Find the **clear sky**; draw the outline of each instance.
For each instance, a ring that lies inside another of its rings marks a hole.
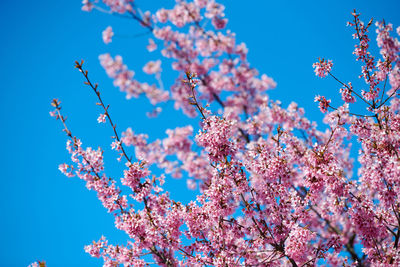
[[[157,59],[157,54],[149,54],[144,47],[147,43],[147,37],[129,37],[144,31],[136,22],[96,12],[90,13],[81,11],[81,0],[56,1],[0,0],[0,23],[2,30],[0,37],[0,128],[1,151],[0,158],[1,175],[0,198],[0,266],[25,266],[38,259],[46,261],[49,266],[99,266],[102,262],[89,256],[83,251],[83,246],[105,235],[111,242],[124,244],[127,236],[114,228],[113,216],[107,213],[93,192],[87,191],[83,182],[76,178],[68,179],[59,172],[58,164],[70,161],[65,148],[66,136],[62,133],[60,124],[48,115],[52,98],[60,98],[72,132],[81,138],[84,145],[96,147],[101,145],[105,150],[106,167],[114,178],[121,177],[122,166],[117,163],[115,153],[109,151],[111,129],[104,125],[98,125],[96,119],[100,111],[95,104],[96,98],[82,83],[82,76],[72,67],[75,60],[84,59],[93,81],[99,82],[105,101],[111,105],[110,111],[120,132],[131,126],[137,133],[148,133],[151,140],[164,137],[165,129],[197,122],[186,118],[166,104],[166,111],[157,119],[150,120],[144,115],[151,105],[143,98],[126,101],[125,96],[114,87],[99,64],[98,55],[102,53],[121,54],[130,68],[136,71],[139,79],[146,77],[141,70],[146,61]],[[224,0],[229,29],[237,33],[237,39],[246,43],[249,50],[249,62],[262,73],[274,78],[278,85],[270,96],[283,102],[285,107],[293,100],[306,109],[306,115],[320,123],[321,116],[313,99],[316,94],[335,96],[333,103],[340,103],[337,97],[339,86],[333,81],[319,79],[313,74],[312,64],[319,57],[326,57],[334,60],[334,72],[345,81],[356,81],[361,66],[354,62],[352,33],[345,23],[351,19],[350,12],[355,8],[362,13],[362,20],[367,21],[372,17],[377,20],[384,18],[396,27],[400,25],[400,4],[399,0],[385,1],[350,0],[332,1],[272,1],[264,0],[232,1]],[[170,8],[173,1],[161,0],[137,0],[136,3],[144,9],[154,10],[158,6],[165,5]],[[110,45],[102,43],[101,33],[110,24],[117,34]],[[186,202],[193,194],[175,190],[171,196]],[[173,190],[184,186],[185,180],[167,180],[167,187]],[[163,75],[167,83],[177,75],[167,70]],[[162,65],[166,71],[170,66]]]

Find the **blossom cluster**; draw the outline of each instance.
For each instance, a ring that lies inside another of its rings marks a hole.
[[[114,85],[120,88],[120,90],[127,93],[127,98],[138,97],[142,94],[145,94],[149,99],[153,105],[154,105],[160,102],[166,102],[169,98],[169,93],[163,89],[159,88],[155,85],[150,85],[147,83],[141,83],[134,79],[135,72],[128,70],[127,66],[123,64],[121,56],[117,56],[113,59],[109,54],[103,54],[99,56],[101,65],[105,68],[106,71],[109,76],[114,79]],[[144,71],[150,74],[155,73],[161,71],[160,66],[160,62],[156,62],[145,66]]]
[[[314,69],[315,67],[315,72],[317,76],[322,77],[326,77],[331,70],[333,66],[332,60],[327,60],[321,59],[320,61],[313,64]]]

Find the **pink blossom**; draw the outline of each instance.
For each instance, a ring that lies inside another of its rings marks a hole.
[[[224,15],[223,10],[224,12],[225,7],[222,5],[214,1],[208,1],[207,5],[206,6],[206,12],[205,16],[208,18],[212,18],[211,19],[215,17],[223,17]]]
[[[157,104],[157,103],[166,101],[169,99],[169,95],[168,91],[158,88],[154,85],[150,85],[146,83],[141,83],[134,79],[135,72],[128,70],[127,66],[123,64],[122,57],[117,55],[114,60],[109,54],[104,54],[99,56],[100,62],[103,67],[106,71],[109,76],[114,79],[114,85],[120,88],[121,91],[126,92],[126,97],[129,99],[133,97],[138,98],[141,94],[145,94],[150,101],[153,105]],[[146,65],[146,71],[161,71],[161,62],[155,61]]]
[[[120,142],[116,140],[112,142],[111,147],[113,150],[117,150],[117,151],[121,150],[121,142]]]
[[[149,173],[149,171],[141,166],[137,163],[132,164],[134,165],[129,166],[129,169],[124,171],[124,177],[125,178],[121,179],[123,185],[127,185],[128,186],[135,192],[137,192],[137,190],[140,190],[140,179],[146,177]]]
[[[124,132],[122,133],[122,137],[121,139],[122,143],[126,145],[127,146],[134,146],[141,147],[146,145],[147,143],[146,138],[147,140],[148,136],[144,134],[140,134],[138,135],[134,134],[134,133],[131,128],[129,128]]]
[[[167,10],[162,8],[163,9],[159,9],[156,13],[156,16],[159,22],[164,23],[166,23],[168,19],[168,12]]]
[[[98,123],[106,123],[106,115],[102,113],[102,114],[99,115],[98,120],[97,118]]]
[[[45,267],[47,266],[45,262],[43,261],[36,261],[38,262],[34,262],[28,265],[28,267]]]
[[[321,112],[325,113],[327,112],[330,105],[331,100],[327,100],[324,96],[317,96],[314,98],[314,102],[319,102],[319,107],[321,111]]]
[[[204,147],[209,154],[210,160],[214,161],[232,155],[235,149],[234,144],[230,139],[233,136],[234,122],[230,121],[213,116],[207,118],[203,124],[203,130],[196,135],[196,140],[199,145]]]
[[[168,129],[166,132],[168,136],[168,138],[163,139],[163,148],[165,149],[165,153],[169,154],[173,154],[184,153],[189,152],[191,148],[192,142],[189,138],[189,136],[191,136],[193,132],[193,128],[190,126],[186,126],[188,127],[177,128],[173,130]]]
[[[187,182],[187,187],[192,190],[195,190],[197,187],[197,185],[194,180],[190,179],[188,179]]]
[[[108,243],[104,236],[102,236],[100,240],[98,242],[94,242],[92,243],[94,244],[85,246],[84,250],[88,253],[93,257],[99,258],[101,254],[100,255],[100,250],[107,246],[107,242]]]
[[[149,43],[146,47],[149,52],[153,52],[154,51],[157,49],[157,46],[153,39],[149,38]]]
[[[72,172],[73,166],[69,166],[68,164],[64,163],[59,165],[59,169],[62,173],[68,177],[72,177],[75,175]]]
[[[311,250],[309,246],[311,240],[315,238],[315,233],[313,233],[307,229],[303,227],[296,226],[292,228],[292,229],[285,243],[285,253],[291,258],[297,262],[301,263],[307,261],[307,256]]]
[[[326,77],[331,70],[333,65],[332,60],[330,60],[320,59],[319,62],[314,63],[313,66],[314,70],[316,75],[320,77]]]
[[[108,6],[111,10],[112,12],[116,12],[122,14],[128,11],[132,11],[133,9],[130,3],[134,1],[135,0],[103,0],[104,4]]]
[[[343,101],[345,101],[347,103],[354,103],[356,101],[354,95],[353,97],[352,93],[353,88],[350,82],[348,86],[349,87],[344,87],[340,89],[340,91]]]
[[[83,4],[82,9],[84,11],[90,12],[93,9],[94,5],[90,0],[83,0],[82,3]]]
[[[112,37],[114,34],[112,30],[112,28],[113,27],[109,26],[102,32],[102,37],[105,44],[107,44],[111,42],[112,41]]]
[[[397,61],[399,58],[400,47],[400,43],[398,39],[390,36],[390,32],[393,31],[393,25],[389,23],[390,24],[386,24],[383,22],[376,22],[377,42],[378,47],[380,47],[380,53],[383,57],[385,61],[393,62],[393,63]]]
[[[227,19],[223,19],[215,17],[212,19],[212,23],[215,28],[219,30],[220,29],[226,28],[225,27],[228,21]]]
[[[158,60],[154,61],[150,61],[143,67],[143,71],[148,74],[153,74],[161,72],[161,60]]]
[[[146,116],[150,118],[154,118],[158,116],[162,111],[162,108],[161,107],[157,107],[155,108],[151,111],[146,113]]]

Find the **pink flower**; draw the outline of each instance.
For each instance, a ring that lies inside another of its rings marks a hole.
[[[380,53],[385,61],[393,62],[393,63],[397,61],[399,58],[400,47],[400,43],[397,39],[390,36],[390,32],[393,31],[393,25],[389,23],[390,24],[386,24],[383,22],[376,22],[377,31],[376,29],[377,37],[377,43],[380,48]]]
[[[64,163],[59,165],[59,169],[62,173],[68,177],[72,177],[75,175],[72,172],[73,166],[69,166],[68,164]]]
[[[122,57],[117,55],[114,60],[109,54],[103,54],[99,56],[100,62],[103,67],[106,71],[109,76],[114,79],[114,85],[119,87],[121,91],[128,93],[126,94],[127,99],[134,97],[139,97],[143,92],[153,105],[158,104],[156,103],[167,101],[169,98],[169,92],[156,87],[155,85],[150,85],[146,83],[141,83],[133,78],[135,73],[127,68],[127,66],[123,64]],[[151,72],[152,71],[156,71],[158,66],[160,72],[161,70],[160,66],[161,62],[156,61],[149,64],[145,69]]]
[[[109,26],[102,32],[102,37],[105,44],[107,44],[111,42],[112,41],[112,37],[114,34],[112,30],[112,28],[113,27]]]
[[[122,14],[128,11],[128,12],[133,10],[131,4],[129,3],[134,1],[132,0],[103,0],[104,4],[105,4],[110,8],[112,12],[117,12],[121,14]]]
[[[102,236],[100,240],[98,242],[94,242],[93,240],[93,244],[85,246],[84,248],[85,252],[90,254],[93,257],[99,258],[101,255],[101,250],[107,246],[108,241],[106,240],[104,236]]]
[[[228,20],[224,18],[225,19],[217,18],[219,17],[215,17],[212,19],[212,23],[216,30],[217,28],[217,30],[225,28],[226,24],[227,24]]]
[[[317,96],[314,98],[314,102],[319,102],[319,107],[321,111],[322,112],[324,113],[328,111],[329,105],[331,101],[332,100],[328,100],[323,96]]]
[[[200,8],[204,8],[207,4],[208,0],[194,0],[194,1],[197,7],[198,6]]]
[[[285,243],[285,253],[291,258],[297,262],[305,262],[307,258],[305,257],[311,252],[310,245],[310,240],[314,239],[316,235],[307,229],[299,226],[292,227],[292,229]]]
[[[93,8],[94,6],[92,2],[89,1],[91,0],[83,0],[82,3],[83,4],[82,9],[84,11],[90,12]]]
[[[208,1],[207,5],[206,6],[206,10],[205,17],[212,19],[212,18],[217,17],[223,17],[225,14],[223,12],[225,8],[224,6],[214,1]]]
[[[196,182],[192,179],[187,179],[187,188],[191,190],[195,190],[197,187],[197,186]]]
[[[315,68],[315,70],[314,70],[317,76],[321,77],[325,77],[329,74],[327,73],[330,72],[333,65],[332,60],[330,60],[320,59],[319,62],[317,62],[313,64],[313,68]]]
[[[345,101],[347,103],[354,103],[356,101],[354,96],[352,94],[352,88],[353,88],[351,83],[350,82],[348,87],[344,87],[340,89],[340,92],[342,96],[343,101]]]
[[[146,47],[149,52],[155,51],[157,49],[157,45],[155,43],[153,39],[149,38],[149,43]]]
[[[204,121],[203,126],[203,130],[196,135],[197,144],[203,147],[209,153],[209,157],[211,161],[217,161],[222,159],[228,156],[232,156],[235,150],[233,142],[229,139],[233,136],[234,122],[214,116],[210,116]]]
[[[163,9],[159,9],[156,13],[156,17],[158,21],[162,23],[166,23],[168,19],[168,12],[167,10],[162,8]]]
[[[99,124],[100,123],[105,123],[106,121],[106,115],[104,114],[100,114],[97,120]]]
[[[124,170],[124,177],[121,181],[123,185],[129,186],[135,193],[137,191],[136,190],[140,189],[140,179],[145,177],[151,173],[147,170],[148,169],[141,167],[139,163],[135,163],[130,166],[128,170]]]
[[[121,150],[122,146],[121,148],[121,142],[116,140],[113,142],[112,141],[111,147],[113,150],[117,150],[117,151]]]
[[[160,72],[161,72],[161,60],[157,60],[155,61],[150,61],[143,67],[143,71],[148,74],[154,74]]]
[[[154,118],[158,116],[161,113],[162,109],[161,107],[157,107],[155,108],[151,111],[150,112],[146,112],[146,116],[150,118]]]

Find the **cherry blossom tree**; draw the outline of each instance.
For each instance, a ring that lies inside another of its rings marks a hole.
[[[129,238],[125,244],[112,244],[104,237],[86,246],[85,251],[94,257],[102,258],[105,266],[145,266],[154,263],[163,266],[309,266],[326,264],[332,266],[400,266],[399,240],[400,236],[400,102],[398,97],[400,84],[399,40],[393,37],[393,25],[382,21],[364,23],[355,10],[348,25],[354,29],[355,57],[362,65],[360,79],[364,79],[366,89],[353,87],[352,83],[335,77],[333,60],[320,59],[313,66],[318,77],[330,77],[337,81],[343,104],[337,107],[332,106],[329,96],[316,96],[327,129],[322,131],[304,116],[304,109],[293,102],[287,108],[268,97],[267,91],[276,87],[273,79],[253,68],[247,60],[246,44],[236,42],[235,34],[228,30],[223,5],[211,0],[177,1],[172,9],[159,9],[156,13],[142,12],[133,0],[110,0],[96,1],[84,0],[82,9],[89,12],[95,10],[129,18],[138,22],[151,34],[147,48],[149,52],[160,49],[163,57],[173,61],[171,67],[178,74],[171,88],[164,88],[160,75],[162,59],[148,62],[142,70],[156,79],[158,84],[149,84],[135,79],[135,73],[124,64],[122,56],[100,55],[100,63],[114,83],[129,98],[145,95],[155,107],[148,116],[155,116],[162,111],[160,103],[172,100],[177,111],[198,119],[200,130],[196,132],[192,126],[166,130],[166,138],[150,142],[147,134],[137,134],[130,128],[119,132],[99,85],[92,81],[82,61],[78,61],[75,66],[81,73],[85,84],[97,97],[97,104],[101,109],[97,122],[109,124],[113,134],[112,148],[120,158],[121,180],[115,180],[108,176],[104,167],[103,150],[86,147],[67,125],[59,100],[54,100],[51,115],[60,121],[68,138],[67,149],[71,156],[71,162],[59,165],[59,169],[68,177],[76,176],[85,181],[87,189],[96,191],[102,205],[115,217],[115,227],[126,232]],[[175,201],[163,187],[164,182],[171,177],[186,178],[188,189],[197,190],[198,196],[187,204]],[[354,175],[349,138],[357,139],[360,144],[358,173]],[[375,25],[380,56],[371,54],[368,33]],[[109,26],[102,34],[105,43],[112,43],[113,29]],[[364,113],[354,113],[351,105],[365,105]],[[153,174],[154,167],[162,171],[162,175]],[[134,147],[134,155],[128,154],[128,147]],[[45,265],[41,261],[32,266]]]

